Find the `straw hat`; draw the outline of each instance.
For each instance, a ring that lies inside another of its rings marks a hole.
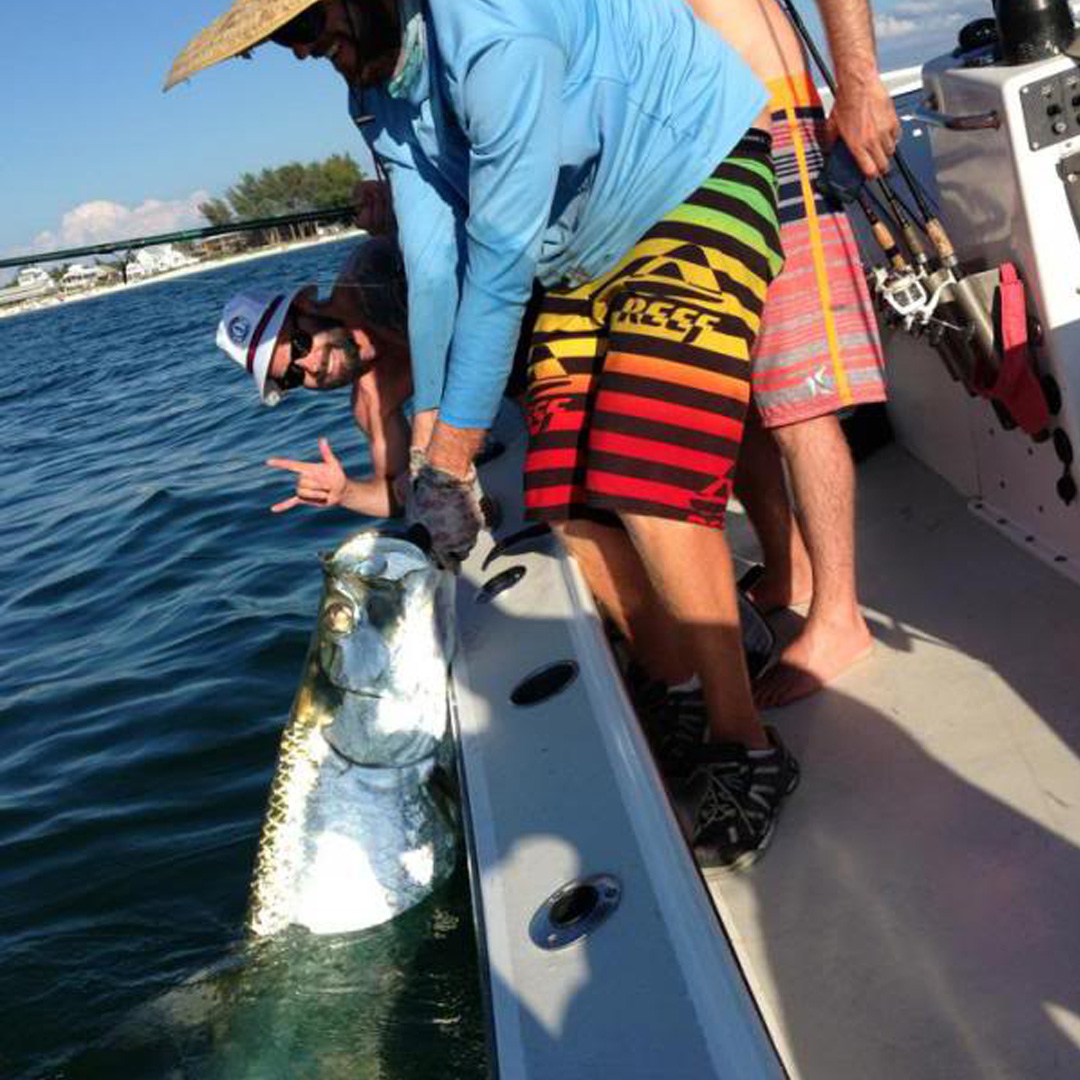
[[[164,90],[208,67],[247,51],[258,44],[300,12],[313,5],[318,0],[234,0],[230,10],[216,19],[191,41],[175,59],[164,84]]]

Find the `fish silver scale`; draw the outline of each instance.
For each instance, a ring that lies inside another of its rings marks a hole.
[[[420,902],[451,874],[457,855],[456,813],[438,783],[450,751],[447,717],[448,666],[453,654],[453,582],[449,575],[433,566],[420,549],[402,539],[364,531],[324,558],[324,588],[303,674],[283,736],[263,824],[246,923],[251,936],[264,937],[296,924],[318,933],[344,933],[378,925]]]

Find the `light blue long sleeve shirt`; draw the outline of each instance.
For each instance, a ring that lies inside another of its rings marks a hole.
[[[439,407],[441,420],[453,426],[487,428],[498,410],[534,277],[547,286],[583,284],[610,269],[652,225],[699,187],[735,145],[768,100],[764,87],[728,45],[694,16],[684,0],[426,0],[427,59],[407,99],[391,97],[383,87],[352,93],[351,113],[389,175],[407,276],[416,410]]]

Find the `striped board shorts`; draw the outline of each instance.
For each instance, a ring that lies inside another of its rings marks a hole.
[[[526,410],[530,440],[525,466],[525,506],[528,517],[552,520],[589,517],[612,521],[612,514],[631,513],[722,527],[750,395],[750,356],[768,286],[782,265],[769,134],[752,128],[701,187],[648,231],[611,272],[579,287],[546,292],[530,341]]]
[[[761,330],[753,353],[753,399],[765,427],[777,427],[833,413],[855,405],[885,400],[883,357],[875,318],[851,225],[841,205],[825,200],[812,185],[823,165],[822,141],[826,121],[819,96],[808,75],[770,81],[774,165],[777,179],[780,235],[785,257],[784,269],[769,287]]]

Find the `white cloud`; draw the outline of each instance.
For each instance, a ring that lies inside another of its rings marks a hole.
[[[972,12],[961,9],[944,11],[935,3],[924,0],[902,0],[891,8],[889,12],[875,15],[874,24],[876,35],[879,41],[899,38],[916,34],[927,38],[953,31],[972,17]]]
[[[208,192],[199,190],[182,199],[166,201],[151,198],[134,208],[107,200],[95,200],[84,203],[65,213],[58,228],[39,233],[28,247],[32,252],[39,252],[84,246],[202,226],[207,224],[198,211],[199,204],[211,198]]]
[[[901,0],[890,8],[890,13],[902,16],[942,15],[941,4],[934,0]],[[958,14],[952,13],[958,19]]]
[[[883,3],[881,11],[875,16],[875,28],[879,44],[879,56],[883,70],[923,63],[932,57],[951,50],[955,45],[959,28],[973,19],[992,16],[992,10],[984,0],[896,0],[896,3]]]
[[[914,33],[918,29],[918,25],[914,20],[895,17],[891,15],[875,15],[874,20],[875,33],[879,41],[898,38]]]

